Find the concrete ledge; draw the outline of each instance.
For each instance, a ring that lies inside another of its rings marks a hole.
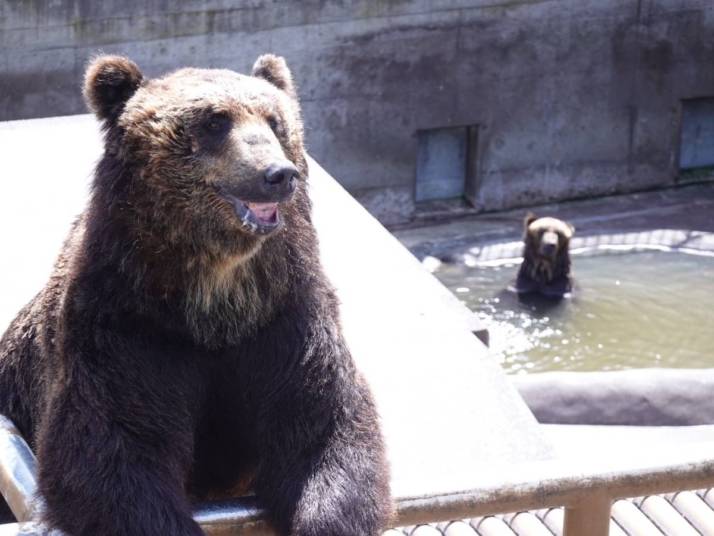
[[[622,371],[602,372],[551,372],[512,377],[512,382],[540,423],[565,424],[657,426],[677,426],[714,424],[714,369],[634,369]]]
[[[642,426],[542,424],[541,428],[556,450],[560,459],[604,459],[615,460],[623,458],[634,458],[646,451],[659,453],[675,452],[684,446],[703,448],[710,448],[714,453],[714,425],[680,426]]]

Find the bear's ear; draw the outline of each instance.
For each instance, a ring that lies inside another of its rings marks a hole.
[[[100,119],[112,123],[116,121],[128,100],[142,84],[143,76],[137,65],[127,58],[119,56],[100,56],[93,59],[89,64],[85,73],[83,93],[88,107]]]
[[[524,220],[524,227],[527,229],[531,223],[537,220],[538,218],[536,215],[531,212],[528,212],[525,217]]]
[[[283,57],[270,54],[264,54],[259,57],[253,65],[252,74],[255,77],[264,79],[294,98],[296,97],[296,93],[291,73]]]

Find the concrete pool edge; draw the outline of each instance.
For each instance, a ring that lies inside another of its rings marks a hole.
[[[614,371],[584,372],[556,371],[514,376],[510,376],[511,381],[540,424],[647,426],[693,426],[714,424],[714,399],[710,396],[714,388],[714,369],[643,368]]]
[[[529,210],[539,216],[552,216],[567,221],[576,227],[575,237],[632,232],[648,232],[654,229],[683,229],[714,233],[714,182],[678,186],[633,194],[626,194],[584,199],[497,212],[486,212],[470,216],[445,219],[389,229],[397,238],[420,259],[427,255],[439,257],[474,247],[520,240],[523,233],[523,218]]]
[[[638,252],[645,251],[661,251],[714,257],[714,232],[679,229],[653,229],[647,231],[604,233],[573,237],[570,244],[570,252],[573,257],[602,254]],[[432,253],[427,253],[420,258],[424,266],[432,272],[438,269],[441,264],[462,263],[468,266],[497,266],[521,263],[523,244],[522,239],[517,241],[494,242],[466,247],[455,247],[448,251],[443,248],[436,248]]]

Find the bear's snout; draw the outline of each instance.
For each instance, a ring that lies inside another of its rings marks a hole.
[[[541,253],[545,256],[549,257],[553,257],[555,254],[556,250],[556,246],[553,244],[544,244],[541,248]]]
[[[540,251],[541,255],[548,257],[554,257],[557,251],[558,247],[558,234],[552,231],[548,231],[543,234],[541,240],[540,247]]]
[[[296,187],[296,183],[299,176],[299,172],[293,164],[288,162],[270,164],[264,174],[264,187],[271,193],[287,195],[292,194]]]

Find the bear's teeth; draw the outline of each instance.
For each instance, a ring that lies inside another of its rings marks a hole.
[[[263,222],[270,223],[274,222],[277,214],[278,204],[276,203],[247,203],[248,208],[252,211],[257,218]]]

